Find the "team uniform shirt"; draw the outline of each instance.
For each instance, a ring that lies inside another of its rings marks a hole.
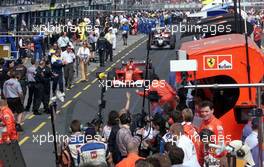
[[[8,80],[4,83],[3,90],[4,96],[7,98],[15,98],[19,97],[20,94],[23,94],[22,89],[20,84],[17,80],[17,79],[12,78]]]
[[[11,110],[7,107],[3,107],[1,110],[0,115],[0,119],[2,122],[3,127],[5,127],[5,131],[2,133],[2,137],[0,134],[0,144],[7,142],[5,141],[14,140],[18,140],[18,136],[15,125],[16,125],[15,119],[13,114]]]
[[[166,81],[162,80],[153,80],[151,85],[150,85],[149,89],[146,93],[146,96],[148,96],[148,93],[152,91],[157,91],[158,94],[161,98],[159,102],[160,102],[160,105],[162,105],[168,102],[172,108],[176,108],[176,103],[175,99],[176,93],[173,89]],[[138,92],[137,94],[141,96],[144,96],[144,92]]]
[[[28,82],[35,82],[36,67],[33,65],[27,68],[27,73],[26,74]]]
[[[201,150],[201,146],[202,146],[201,144],[199,135],[195,128],[192,124],[191,122],[184,122],[182,123],[184,132],[187,137],[188,135],[188,138],[192,141],[194,145],[196,150],[197,158],[200,164],[203,164],[203,158]]]
[[[225,141],[223,140],[225,139],[223,126],[221,121],[219,120],[214,116],[211,117],[211,118],[207,120],[203,120],[200,126],[199,131],[200,132],[204,129],[208,129],[212,131],[214,134],[214,136],[209,139],[211,140],[210,142],[215,144],[220,145],[224,144]],[[219,158],[221,157],[226,153],[224,152],[218,155],[215,149],[210,149],[209,151],[212,156],[216,158]],[[204,149],[203,151],[205,151]]]
[[[62,52],[61,56],[63,63],[64,61],[66,65],[67,64],[73,63],[73,62],[75,58],[75,54],[72,52],[67,52],[67,50],[63,52]]]

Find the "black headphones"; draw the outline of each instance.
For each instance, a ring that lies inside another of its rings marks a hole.
[[[244,150],[241,148],[244,146],[244,142],[242,142],[242,144],[240,148],[236,151],[236,155],[237,157],[242,159],[243,158],[244,158],[246,154]],[[230,145],[228,146],[232,148],[232,150],[234,150],[236,149],[232,146]]]
[[[244,158],[246,154],[244,150],[241,148],[245,145],[244,144],[242,141],[242,145],[236,152],[236,154],[238,158]]]
[[[120,119],[119,117],[121,124],[127,124],[131,123],[131,120],[130,113],[125,113],[121,114]]]

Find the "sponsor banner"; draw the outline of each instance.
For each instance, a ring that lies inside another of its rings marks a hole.
[[[232,55],[205,55],[203,58],[203,69],[206,70],[232,70],[233,66],[232,57]]]

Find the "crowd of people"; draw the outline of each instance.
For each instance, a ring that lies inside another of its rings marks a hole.
[[[70,126],[72,134],[70,135],[69,140],[62,144],[61,157],[68,156],[68,160],[60,162],[76,166],[82,166],[89,165],[126,167],[130,166],[143,167],[160,167],[179,166],[200,167],[212,160],[219,165],[227,166],[226,152],[219,152],[215,149],[207,149],[208,143],[220,144],[228,142],[218,137],[226,135],[221,121],[214,116],[214,107],[212,102],[198,100],[191,106],[180,100],[174,87],[166,83],[162,83],[157,75],[153,77],[159,87],[151,87],[146,93],[135,91],[140,96],[146,96],[150,102],[150,114],[140,115],[140,119],[136,119],[129,113],[130,99],[130,93],[126,94],[127,102],[124,108],[120,112],[114,111],[109,112],[107,124],[103,127],[97,127],[97,124],[89,124],[88,128],[82,131],[80,120],[73,120]],[[23,131],[24,111],[32,110],[34,115],[41,115],[40,106],[43,102],[44,113],[50,113],[49,106],[50,97],[58,94],[65,97],[65,89],[71,89],[74,73],[74,62],[79,61],[81,72],[81,79],[84,83],[88,80],[87,73],[87,65],[96,61],[96,52],[98,52],[100,66],[104,67],[106,61],[113,61],[113,51],[116,47],[116,34],[121,33],[123,40],[123,45],[127,45],[128,36],[140,33],[147,33],[158,24],[162,26],[172,24],[172,16],[167,12],[161,12],[157,14],[153,12],[146,13],[142,12],[127,17],[122,15],[117,16],[109,15],[102,26],[98,17],[94,22],[102,28],[94,29],[89,33],[85,32],[72,33],[62,32],[60,36],[52,36],[52,44],[46,53],[43,48],[43,40],[40,35],[32,39],[34,46],[34,52],[29,52],[24,38],[19,41],[19,49],[20,55],[19,59],[6,62],[0,58],[0,84],[1,88],[0,113],[1,125],[6,125],[8,134],[1,136],[0,143],[18,139],[17,131]],[[256,166],[259,165],[257,149],[259,145],[257,139],[258,120],[254,118],[247,124],[243,133],[243,139],[251,149]],[[81,25],[89,24],[89,20],[85,19],[79,21]],[[194,119],[201,120],[200,124],[195,124]],[[31,61],[29,66],[24,65],[27,60]],[[207,138],[208,142],[204,142],[202,138]],[[24,99],[28,92],[28,99]],[[178,104],[187,104],[183,106]]]
[[[187,107],[180,111],[178,106],[174,109],[170,107],[169,100],[164,105],[160,105],[161,98],[158,88],[155,92],[152,88],[148,93],[147,97],[150,102],[150,115],[145,115],[143,126],[134,126],[136,122],[142,121],[141,119],[137,119],[129,113],[130,97],[130,93],[126,92],[127,101],[125,107],[118,112],[113,110],[109,112],[107,124],[103,127],[100,127],[96,124],[89,124],[87,129],[82,130],[80,120],[73,120],[71,124],[72,132],[67,142],[63,143],[63,147],[62,154],[65,150],[69,150],[69,161],[63,162],[76,166],[94,166],[141,167],[169,167],[173,166],[192,167],[197,167],[207,165],[228,166],[227,152],[219,149],[209,147],[209,143],[219,145],[229,143],[225,134],[222,122],[214,116],[214,107],[211,101],[200,101],[195,103],[195,111]],[[257,118],[252,118],[243,130],[242,139],[250,148],[256,167],[261,163],[258,158],[258,139],[257,141],[259,122]],[[197,119],[202,120],[197,125]]]

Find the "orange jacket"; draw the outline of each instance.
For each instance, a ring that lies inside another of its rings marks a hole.
[[[146,91],[146,96],[148,96],[148,93],[151,91],[157,91],[157,92],[161,98],[160,101],[160,105],[163,105],[168,102],[169,103],[172,105],[170,106],[174,108],[176,107],[176,103],[175,99],[176,93],[170,85],[164,80],[153,80],[150,86],[148,91]],[[141,96],[144,96],[144,92],[138,92],[137,94]]]
[[[135,167],[135,162],[140,159],[145,159],[141,157],[134,153],[129,153],[128,156],[121,161],[115,166],[118,167]]]
[[[16,125],[16,124],[13,113],[12,112],[8,107],[3,107],[0,112],[0,120],[2,120],[2,124],[6,127],[6,132],[3,132],[2,134],[2,138],[0,140],[0,144],[10,140],[18,140],[18,136],[15,125]]]
[[[183,123],[182,122],[183,128],[185,135],[189,137],[189,139],[191,139],[195,147],[198,161],[199,161],[199,163],[202,167],[203,163],[202,147],[202,143],[201,143],[199,135],[197,131],[191,122],[184,122]]]

